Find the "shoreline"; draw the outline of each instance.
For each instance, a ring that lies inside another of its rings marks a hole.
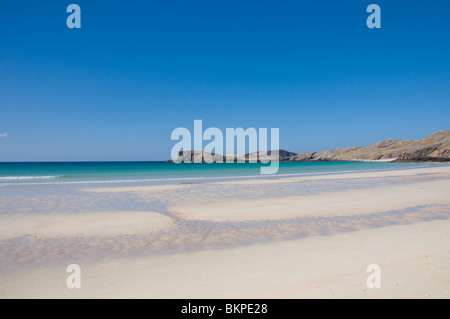
[[[300,176],[330,175],[348,173],[394,171],[394,170],[419,169],[428,166],[419,166],[420,164],[425,165],[432,165],[432,167],[444,167],[448,164],[440,162],[417,162],[413,163],[407,162],[403,163],[412,165],[410,166],[400,167],[392,166],[388,166],[381,168],[377,167],[357,168],[340,170],[332,167],[326,170],[301,170],[274,174],[272,175],[263,175],[256,173],[249,175],[249,171],[242,175],[230,175],[204,176],[166,177],[127,179],[81,180],[76,177],[66,178],[59,176],[29,176],[4,176],[0,178],[4,182],[0,182],[0,187],[28,185],[56,185],[99,184],[139,183],[146,186],[149,185],[144,183],[156,183],[153,185],[180,185],[187,184],[191,181],[205,181],[207,182],[216,180],[251,179],[281,179],[291,177]],[[388,164],[393,163],[399,165],[403,162],[389,161],[369,160],[359,161],[354,160],[350,161],[322,161],[300,162],[279,162],[282,163],[343,163],[347,164],[356,163],[361,163]],[[287,166],[281,169],[288,170],[293,167]],[[211,165],[204,163],[198,163],[202,165]],[[234,163],[222,163],[230,165]],[[193,162],[191,165],[196,166]]]
[[[82,185],[69,185],[48,189],[57,193],[33,193],[32,188],[24,195],[19,188],[10,188],[8,197],[0,197],[1,223],[0,255],[4,270],[0,270],[0,296],[4,298],[120,298],[298,298],[313,297],[334,298],[338,297],[367,298],[448,298],[450,290],[450,265],[448,237],[450,233],[450,165],[435,165],[423,168],[299,176],[272,179],[234,180],[220,182],[184,184],[179,187],[140,186],[87,188]],[[365,286],[365,266],[377,263],[385,274],[381,290],[368,290]],[[73,263],[80,264],[84,278],[81,290],[71,290],[65,287],[66,266]],[[21,196],[20,202],[14,198],[14,190]],[[116,207],[114,212],[108,207]]]

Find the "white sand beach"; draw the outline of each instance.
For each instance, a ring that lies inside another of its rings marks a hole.
[[[76,194],[111,197],[130,192],[138,202],[139,198],[164,201],[168,210],[163,213],[156,211],[82,211],[78,213],[40,214],[1,214],[0,244],[2,265],[7,266],[0,273],[0,298],[387,298],[450,298],[450,165],[437,167],[371,172],[219,182],[178,187],[134,187],[82,189]],[[316,192],[257,198],[261,190],[276,191],[279,186],[292,187],[298,184]],[[73,263],[79,264],[82,270],[80,290],[66,288],[66,266]],[[381,288],[370,289],[366,285],[368,264],[378,264],[381,269]],[[229,193],[237,187],[252,195],[244,198]],[[204,198],[206,189],[216,196]],[[54,255],[54,249],[62,251]]]
[[[326,198],[323,194],[303,196],[263,199],[256,199],[218,202],[205,204],[169,207],[169,211],[185,219],[198,219],[218,221],[237,220],[260,220],[289,218],[310,216],[315,217],[319,216],[323,217],[332,216],[360,215],[392,210],[404,209],[413,206],[421,205],[425,203],[435,205],[450,205],[450,183],[446,180],[422,182],[404,185],[387,186],[375,189],[351,190],[339,191],[327,194]]]
[[[130,235],[146,232],[164,229],[169,227],[173,224],[171,219],[155,212],[134,211],[109,211],[107,212],[86,212],[74,214],[67,214],[63,213],[31,215],[25,214],[10,214],[0,215],[0,240],[5,239],[19,237],[25,234],[31,236],[43,238],[82,237],[97,236]]]
[[[229,298],[450,298],[450,281],[449,240],[450,222],[446,220],[419,223],[406,226],[392,226],[341,234],[230,249],[110,261],[99,263],[79,263],[82,270],[82,285],[80,289],[68,289],[65,285],[67,274],[63,265],[15,272],[1,279],[1,297],[22,298]],[[374,262],[381,266],[381,288],[368,289],[366,285],[366,267]]]

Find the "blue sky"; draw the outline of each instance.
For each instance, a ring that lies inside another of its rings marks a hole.
[[[0,6],[0,161],[141,160],[167,160],[174,142],[170,140],[171,131],[177,127],[193,128],[194,119],[203,119],[203,127],[257,127],[280,127],[280,147],[294,152],[313,151],[356,145],[366,145],[386,138],[419,139],[438,130],[450,128],[450,1],[363,1],[244,1],[170,1],[60,1],[1,1]],[[371,2],[381,6],[382,29],[368,29],[366,8]],[[81,29],[68,29],[66,7],[74,2],[81,7]]]

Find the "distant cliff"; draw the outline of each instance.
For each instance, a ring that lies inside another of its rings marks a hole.
[[[386,160],[409,161],[450,161],[450,130],[441,130],[420,140],[407,140],[387,139],[370,145],[365,147],[359,146],[329,150],[321,152],[311,152],[298,154],[289,158],[288,161],[339,161],[362,160]]]
[[[420,140],[407,140],[387,139],[370,145],[365,147],[357,146],[336,149],[319,152],[309,152],[297,154],[283,150],[279,150],[278,159],[285,162],[312,161],[342,161],[365,160],[384,160],[407,161],[450,161],[450,130],[441,130]],[[242,155],[227,155],[213,154],[200,151],[185,151],[184,158],[190,158],[192,163],[195,160],[202,161],[216,159],[221,159],[224,163],[228,159],[233,161],[242,160],[246,161],[255,160],[269,160],[275,157],[271,152],[259,152]],[[180,159],[183,155],[181,151],[178,157]]]

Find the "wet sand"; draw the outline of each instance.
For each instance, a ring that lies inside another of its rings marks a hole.
[[[29,215],[31,214],[8,214],[0,215],[0,239],[5,239],[18,237],[26,235],[43,238],[87,237],[96,236],[108,236],[145,233],[169,228],[172,224],[172,219],[154,212],[136,211],[125,211],[113,212],[109,211],[107,212],[86,212],[74,214],[61,213]]]
[[[0,210],[0,297],[5,298],[59,298],[136,297],[141,298],[302,298],[306,297],[343,298],[446,298],[450,297],[450,213],[450,166],[402,170],[218,182],[201,184],[122,187],[74,188],[61,195],[31,195],[19,201],[4,198]],[[67,264],[78,263],[82,270],[82,289],[68,289],[65,284]],[[382,272],[382,289],[369,289],[366,285],[366,267],[370,264],[379,264]],[[108,202],[121,209],[109,209]],[[36,211],[28,212],[30,206],[36,207]]]

